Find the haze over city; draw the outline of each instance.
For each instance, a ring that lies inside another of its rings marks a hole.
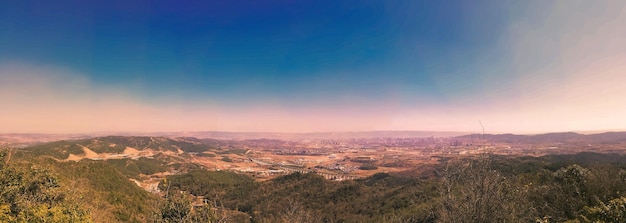
[[[395,2],[373,1],[188,1],[184,2],[70,1],[41,2],[5,1],[0,6],[0,133],[71,133],[113,131],[209,131],[298,132],[408,130],[480,132],[480,119],[489,133],[531,133],[565,131],[623,130],[626,125],[626,38],[626,1],[574,1],[433,1],[429,2],[409,1]]]

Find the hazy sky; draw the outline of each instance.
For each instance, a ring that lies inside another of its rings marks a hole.
[[[533,1],[480,0],[476,1],[336,1],[248,1],[126,1],[40,1],[8,0],[0,4],[0,132],[24,132],[65,133],[108,131],[264,131],[287,132],[399,130],[423,130],[480,132],[480,119],[488,132],[509,132],[520,133],[557,131],[626,129],[626,1],[579,0]]]

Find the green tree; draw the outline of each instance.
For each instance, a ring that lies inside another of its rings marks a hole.
[[[198,223],[196,222],[216,223],[229,222],[230,217],[223,206],[219,207],[219,202],[214,202],[212,203],[205,200],[201,201],[196,200],[194,204],[193,196],[185,192],[176,190],[171,190],[167,189],[165,200],[161,207],[157,217],[157,222],[168,223]]]
[[[585,207],[582,212],[579,218],[580,222],[597,222],[601,223],[608,222],[626,222],[626,197],[620,197],[612,200],[607,203],[600,202],[601,204],[597,206],[591,207]]]
[[[68,189],[62,187],[55,176],[47,169],[34,166],[20,165],[13,165],[8,162],[8,154],[6,150],[2,150],[0,154],[1,163],[0,168],[0,221],[5,222],[91,222],[89,211],[83,209],[78,205],[77,198],[71,196]]]
[[[189,197],[184,194],[180,192],[169,192],[169,190],[164,205],[161,207],[160,222],[179,223],[188,222],[189,217],[192,210],[192,201]]]

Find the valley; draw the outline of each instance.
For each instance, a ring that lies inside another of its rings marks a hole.
[[[231,171],[249,176],[259,181],[264,181],[295,172],[317,174],[328,180],[351,180],[368,177],[381,172],[399,172],[408,171],[424,165],[434,165],[458,157],[471,157],[486,153],[497,155],[520,157],[527,156],[539,157],[548,155],[573,154],[584,152],[595,152],[613,154],[626,154],[626,132],[587,135],[572,133],[556,133],[540,135],[467,135],[447,137],[389,137],[390,133],[371,134],[366,138],[332,137],[325,136],[321,138],[288,140],[272,139],[201,139],[193,137],[137,136],[108,136],[74,140],[70,139],[53,142],[29,142],[37,145],[19,149],[26,155],[49,157],[60,162],[79,162],[83,160],[100,161],[112,163],[132,163],[139,162],[163,166],[158,170],[139,170],[129,178],[147,191],[158,193],[158,184],[168,176],[188,171],[190,166],[213,171]]]
[[[447,222],[451,216],[461,215],[482,222],[486,219],[535,220],[548,217],[558,222],[595,216],[591,210],[604,202],[620,202],[622,191],[626,191],[626,132],[618,132],[591,134],[555,133],[535,135],[503,135],[412,136],[405,132],[396,137],[387,132],[344,135],[305,137],[248,138],[243,133],[234,138],[197,138],[189,135],[88,136],[50,141],[22,140],[23,147],[6,147],[1,154],[7,166],[0,168],[5,180],[20,179],[12,177],[15,173],[33,175],[29,182],[4,185],[40,185],[32,188],[49,188],[36,193],[45,194],[52,190],[64,196],[63,200],[52,202],[77,219],[89,218],[96,222],[194,222],[198,221],[249,222]],[[459,196],[480,187],[477,178],[496,183],[476,196],[496,196],[494,200],[483,205],[502,204],[506,206],[482,207],[481,198]],[[465,208],[479,208],[493,214],[494,219],[464,214]],[[38,177],[43,173],[60,184],[48,185]],[[572,195],[572,185],[582,190],[579,195]],[[23,193],[24,189],[5,189],[12,193]],[[50,208],[48,214],[37,219],[55,215]],[[544,204],[551,208],[536,209]],[[30,202],[9,204],[39,204]],[[31,210],[27,206],[18,210]],[[467,202],[475,205],[464,207]]]

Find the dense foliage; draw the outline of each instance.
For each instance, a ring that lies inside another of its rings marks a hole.
[[[307,174],[295,173],[260,182],[248,176],[228,171],[208,171],[197,165],[184,162],[184,158],[159,154],[151,158],[96,160],[84,160],[77,162],[59,161],[65,154],[82,152],[82,142],[92,147],[100,142],[109,149],[121,149],[131,143],[138,147],[148,146],[170,151],[176,148],[192,151],[201,151],[205,149],[190,138],[185,141],[170,141],[160,138],[138,137],[130,139],[104,137],[96,140],[51,143],[52,147],[32,147],[16,153],[10,163],[6,152],[1,153],[4,161],[0,165],[0,222],[160,222],[626,222],[626,157],[621,155],[588,153],[539,157],[511,157],[488,155],[456,158],[437,165],[422,165],[410,171],[395,173],[379,173],[366,178],[350,181],[330,181],[312,173]],[[181,173],[168,177],[159,184],[160,194],[149,193],[130,180],[139,180],[147,175],[173,170]],[[227,149],[215,148],[211,152],[227,158]],[[376,167],[364,162],[361,167],[367,169]]]
[[[73,198],[70,203],[77,205],[80,209],[89,211],[94,222],[154,222],[154,216],[158,209],[157,205],[160,200],[158,196],[151,194],[138,186],[130,180],[138,173],[152,171],[145,167],[163,168],[161,161],[136,159],[138,160],[123,159],[112,162],[107,161],[83,160],[79,162],[69,162],[59,161],[47,156],[36,157],[31,155],[30,151],[16,151],[12,160],[13,166],[34,166],[47,172],[54,177],[56,184],[60,185],[57,190],[66,190],[70,196],[65,197]],[[36,179],[46,179],[41,174],[32,176]],[[153,163],[147,165],[142,162],[157,162],[158,166]],[[58,222],[55,220],[46,222]]]
[[[80,205],[79,196],[74,196],[68,188],[63,186],[55,175],[50,170],[33,165],[27,164],[13,164],[8,162],[8,152],[5,150],[0,151],[0,222],[91,222],[90,212]]]
[[[169,169],[166,162],[161,159],[156,159],[141,157],[142,158],[134,159],[127,158],[123,159],[112,159],[104,161],[109,164],[120,172],[124,175],[137,179],[141,174],[145,175],[149,175],[161,172],[165,172]]]
[[[626,220],[623,195],[626,190],[626,159],[620,155],[578,154],[534,158],[530,157],[512,158],[484,155],[477,157],[452,160],[437,166],[422,166],[418,171],[399,173],[380,173],[364,179],[338,182],[326,180],[317,175],[295,173],[264,182],[252,183],[239,175],[227,171],[215,172],[200,170],[168,178],[171,187],[220,201],[229,209],[242,211],[250,215],[253,222],[537,222],[620,222]]]

